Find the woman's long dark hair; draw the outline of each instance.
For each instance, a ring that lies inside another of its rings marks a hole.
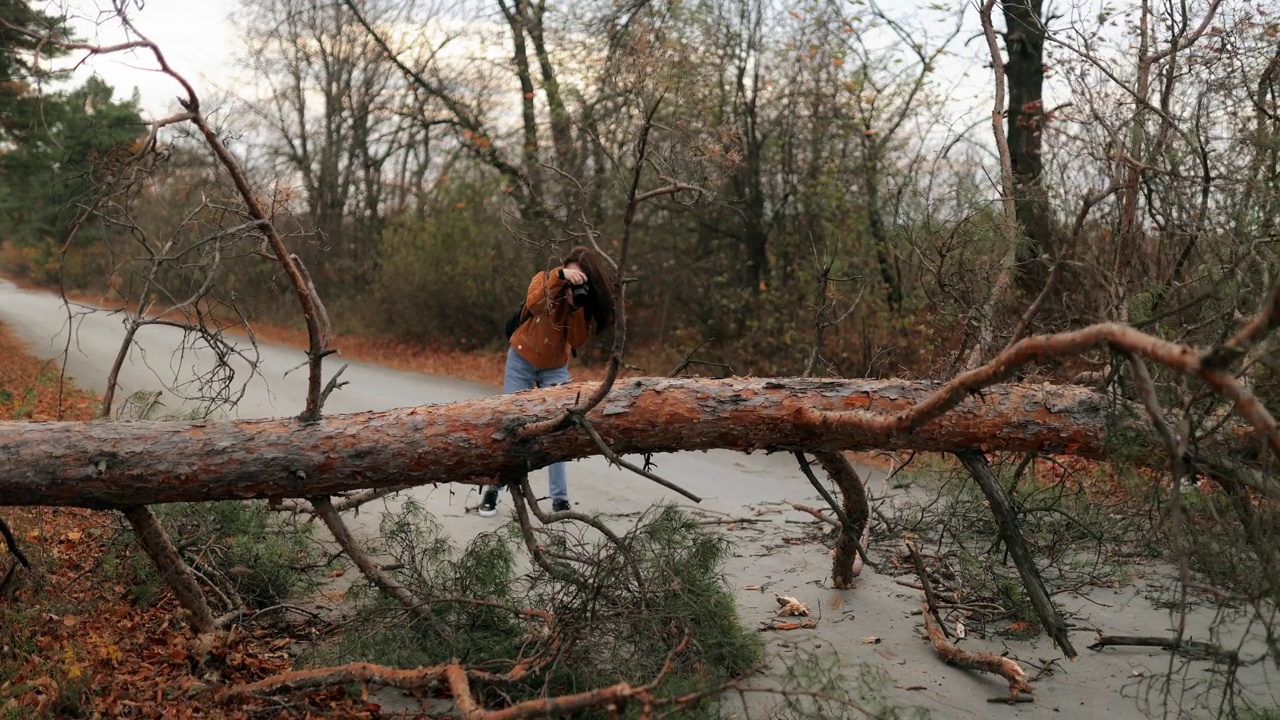
[[[575,246],[560,264],[577,263],[588,279],[590,290],[588,300],[584,305],[586,315],[593,323],[597,332],[603,331],[611,328],[614,320],[615,304],[613,283],[611,277],[604,268],[603,259],[597,251],[585,246]]]

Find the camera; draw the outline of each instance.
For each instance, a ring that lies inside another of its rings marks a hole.
[[[590,296],[590,290],[589,283],[582,283],[584,284],[571,286],[571,296],[572,304],[577,307],[583,306],[588,300]]]

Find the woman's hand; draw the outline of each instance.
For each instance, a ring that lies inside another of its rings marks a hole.
[[[587,283],[588,279],[585,273],[580,269],[574,265],[565,266],[561,271],[562,276],[570,285],[582,285]]]

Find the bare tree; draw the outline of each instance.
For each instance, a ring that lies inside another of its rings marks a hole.
[[[409,170],[409,165],[425,165],[413,143],[426,143],[420,114],[406,114],[413,100],[397,70],[344,6],[297,0],[266,0],[246,3],[248,11],[239,23],[251,52],[244,58],[248,69],[267,85],[261,97],[247,97],[268,132],[269,154],[276,160],[275,173],[300,180],[306,211],[304,217],[317,234],[318,240],[342,265],[325,270],[326,277],[358,288],[368,281],[386,212],[384,201],[391,175],[389,166],[399,161],[406,169],[399,183],[421,180],[422,170]],[[411,18],[414,5],[371,2],[360,7],[371,23],[388,26]]]
[[[784,451],[815,454],[843,496],[826,498],[841,523],[832,579],[849,586],[870,514],[864,488],[837,451],[876,448],[954,453],[978,480],[1043,623],[1068,656],[1075,652],[1021,538],[1015,507],[987,465],[987,452],[1049,453],[1108,459],[1120,439],[1135,463],[1170,469],[1173,523],[1187,533],[1182,479],[1205,477],[1228,499],[1241,550],[1269,572],[1280,566],[1264,512],[1280,495],[1274,476],[1280,437],[1265,383],[1280,307],[1273,269],[1276,56],[1273,48],[1238,56],[1229,90],[1254,98],[1253,139],[1237,159],[1217,160],[1210,128],[1226,122],[1229,92],[1178,93],[1184,74],[1218,72],[1215,48],[1258,40],[1246,27],[1210,33],[1220,4],[1184,10],[1159,42],[1151,25],[1159,13],[1141,6],[1135,85],[1123,80],[1100,54],[1047,31],[1037,3],[1006,4],[1006,65],[988,0],[979,11],[997,82],[990,123],[1000,162],[996,243],[985,251],[1001,271],[982,309],[970,308],[978,340],[962,369],[943,381],[619,378],[627,339],[627,305],[618,312],[606,381],[438,406],[324,418],[323,401],[342,383],[321,373],[331,338],[328,317],[312,279],[183,78],[169,69],[159,48],[142,37],[117,49],[67,43],[83,53],[145,48],[184,91],[184,112],[155,122],[154,132],[185,124],[201,137],[240,195],[227,233],[251,232],[256,249],[287,276],[309,330],[307,407],[295,418],[241,422],[0,425],[0,503],[122,509],[201,631],[219,626],[199,584],[145,509],[149,503],[260,498],[319,516],[362,572],[405,612],[447,640],[455,630],[437,616],[440,604],[494,603],[476,598],[425,598],[377,563],[344,524],[340,511],[398,488],[431,483],[508,484],[516,498],[520,539],[544,576],[598,590],[576,571],[594,560],[541,541],[556,523],[585,523],[624,555],[617,575],[637,588],[645,585],[622,538],[598,520],[574,513],[543,514],[528,489],[527,471],[563,460],[600,454],[627,467],[624,455],[716,448]],[[902,300],[902,276],[886,270],[892,249],[878,198],[884,160],[907,123],[936,53],[913,43],[918,71],[890,105],[849,97],[876,83],[825,95],[819,85],[871,71],[865,46],[846,45],[861,61],[810,60],[807,80],[770,95],[764,5],[732,4],[699,31],[731,38],[723,65],[695,71],[696,43],[665,28],[660,8],[633,7],[615,14],[617,47],[600,87],[619,92],[621,100],[583,99],[576,123],[553,42],[547,5],[512,0],[499,6],[516,58],[503,68],[520,87],[520,122],[509,135],[499,130],[484,100],[464,99],[446,64],[400,52],[369,6],[348,0],[339,6],[299,6],[298,20],[345,22],[297,27],[295,49],[335,65],[322,84],[339,103],[363,97],[363,119],[334,112],[330,150],[298,152],[293,168],[315,174],[316,194],[339,204],[312,208],[345,230],[344,214],[380,207],[378,169],[393,157],[400,132],[428,133],[434,121],[423,111],[403,125],[392,112],[381,136],[364,123],[395,83],[380,60],[385,54],[415,93],[442,108],[462,150],[508,181],[520,219],[612,250],[624,298],[642,207],[657,216],[702,188],[678,179],[689,138],[716,138],[726,172],[724,184],[741,207],[748,271],[760,293],[772,275],[773,223],[798,194],[821,187],[826,162],[874,191],[867,216],[890,306]],[[1054,334],[1027,334],[1048,290],[1027,306],[1005,341],[998,305],[1007,302],[1016,259],[1037,235],[1018,202],[1048,196],[1045,168],[1084,182],[1055,192],[1077,212],[1067,242],[1083,247],[1075,281],[1107,295],[1096,315],[1109,320]],[[529,626],[536,659],[498,671],[452,662],[412,671],[360,665],[289,674],[230,692],[234,695],[359,680],[406,687],[447,686],[464,714],[486,718],[470,682],[510,683],[559,650],[558,619],[541,610],[498,604],[503,616]],[[1008,45],[1023,30],[1077,54],[1077,72],[1099,73],[1114,85],[1094,92],[1129,103],[1092,105],[1063,131],[1106,140],[1107,152],[1046,162],[1037,135],[1047,121],[1036,79],[1043,71],[1042,46]],[[1004,383],[1036,367],[1112,353],[1133,397],[1072,385]],[[514,705],[496,716],[522,717],[652,698],[648,683]],[[607,222],[587,213],[605,183],[623,188],[616,246],[595,229]],[[1207,311],[1195,301],[1192,285],[1221,283],[1245,257],[1256,265],[1237,279],[1239,291]],[[679,137],[693,120],[671,100],[689,97],[716,111],[717,128]],[[132,228],[158,276],[177,248]],[[1217,219],[1232,219],[1243,236],[1221,253],[1204,247]],[[1026,673],[998,657],[970,662],[1007,675],[1014,694],[1028,691]],[[304,122],[304,85],[299,78],[283,96],[289,123]],[[676,632],[658,679],[694,644]],[[365,204],[319,182],[365,181]],[[962,659],[931,619],[925,629],[948,660]],[[837,109],[851,100],[861,134],[849,136]],[[829,276],[820,274],[818,341],[824,329]],[[1170,335],[1158,324],[1170,312],[1193,318]],[[1252,182],[1245,203],[1216,177]],[[150,321],[143,301],[131,317],[130,338]],[[199,308],[201,284],[194,297],[175,294],[171,309]],[[764,106],[775,96],[792,116],[771,117]],[[1251,602],[1274,600],[1274,582],[1266,580]],[[1005,127],[1005,72],[1016,111]],[[1145,292],[1153,300],[1134,318],[1132,301]],[[217,252],[227,234],[192,245]],[[709,94],[680,94],[712,77]],[[639,475],[691,496],[646,469]],[[1167,296],[1181,301],[1173,311],[1155,312]],[[814,253],[828,274],[834,253]],[[366,60],[377,81],[361,85]],[[1093,216],[1112,210],[1110,228]],[[912,36],[883,17],[898,38]],[[796,127],[799,140],[775,137]],[[551,149],[538,145],[549,126]],[[364,491],[334,502],[334,493]]]

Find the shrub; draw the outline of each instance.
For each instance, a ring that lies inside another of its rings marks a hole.
[[[560,523],[539,530],[539,543],[570,571],[551,573],[516,549],[514,526],[478,536],[461,552],[441,536],[439,526],[412,501],[397,515],[384,518],[382,531],[398,580],[431,606],[435,622],[404,618],[405,611],[374,588],[353,588],[356,616],[336,654],[341,662],[361,660],[411,667],[459,660],[500,673],[522,660],[545,657],[549,662],[517,683],[494,687],[472,684],[479,701],[512,703],[531,698],[568,693],[623,682],[642,684],[652,681],[686,633],[691,641],[657,691],[668,696],[702,690],[752,671],[762,660],[762,642],[740,624],[729,587],[720,573],[730,544],[674,507],[656,508],[623,537],[622,548],[584,535],[581,526]],[[524,609],[548,612],[553,619],[554,642],[543,623],[517,611]],[[693,715],[714,711],[709,702]]]

